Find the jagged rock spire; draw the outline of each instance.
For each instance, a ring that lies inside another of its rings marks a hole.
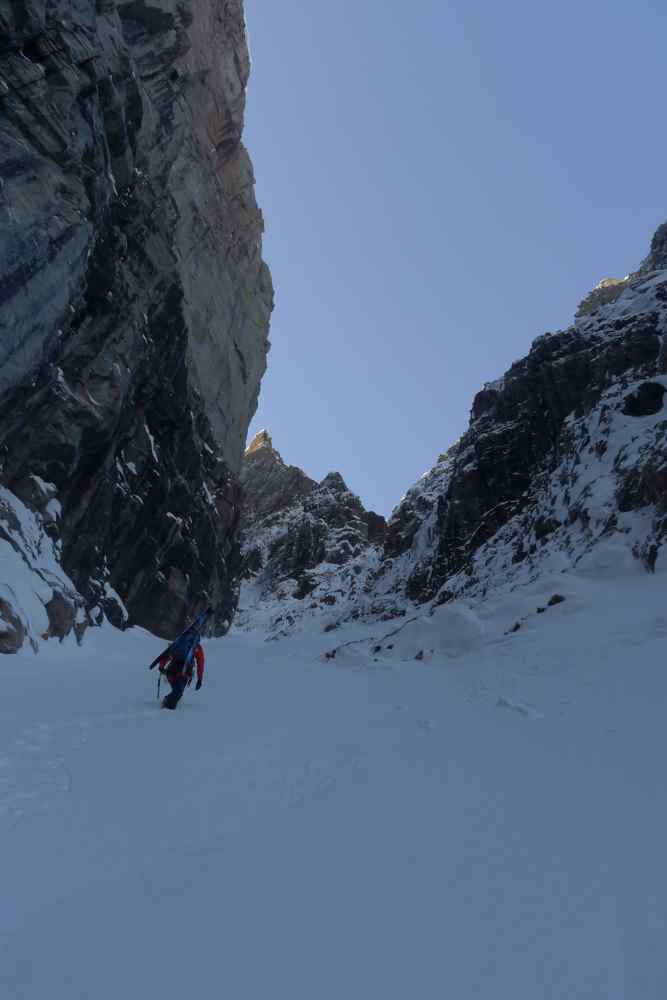
[[[268,430],[264,429],[257,433],[246,450],[241,476],[241,480],[246,496],[245,510],[243,520],[245,528],[257,518],[261,518],[287,508],[309,493],[318,485],[297,467],[287,465],[273,445],[272,438]]]
[[[349,492],[349,489],[341,474],[337,472],[329,472],[322,480],[319,485],[320,488],[338,493]]]
[[[262,429],[254,436],[250,444],[247,448],[245,454],[247,456],[261,449],[266,448],[275,451],[270,433],[266,429]]]
[[[351,492],[340,473],[330,471],[318,484],[297,467],[286,465],[273,446],[269,433],[263,430],[254,438],[246,452],[242,475],[246,498],[246,507],[243,520],[244,573],[248,578],[259,577],[269,593],[279,593],[283,587],[295,592],[298,603],[312,594],[311,605],[319,599],[329,608],[339,600],[325,585],[323,590],[318,589],[319,574],[325,579],[333,566],[349,566],[356,558],[364,556],[370,545],[381,544],[386,526],[384,518],[366,510],[358,497]],[[356,573],[350,569],[350,587],[356,588]]]

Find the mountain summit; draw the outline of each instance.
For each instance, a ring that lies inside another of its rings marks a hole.
[[[245,495],[245,503],[242,523],[245,529],[262,519],[279,511],[286,509],[303,497],[307,496],[318,485],[299,468],[287,465],[273,445],[271,436],[266,430],[262,430],[254,437],[245,453],[240,479]]]

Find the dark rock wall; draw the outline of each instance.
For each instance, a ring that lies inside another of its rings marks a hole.
[[[667,372],[665,337],[667,330],[667,278],[663,248],[665,227],[661,227],[653,241],[652,251],[640,271],[623,281],[616,297],[580,314],[573,328],[537,338],[526,358],[514,364],[501,380],[486,386],[473,401],[469,430],[447,455],[436,498],[413,490],[398,507],[389,521],[384,556],[389,561],[408,553],[422,524],[430,518],[432,541],[429,551],[421,553],[406,582],[407,596],[419,603],[434,598],[452,576],[470,569],[472,556],[506,524],[517,518],[516,561],[554,532],[561,522],[547,516],[521,517],[535,508],[537,487],[569,456],[583,466],[588,448],[602,452],[610,445],[605,436],[603,411],[594,427],[586,431],[586,440],[574,441],[566,421],[593,416],[605,393],[619,400],[614,404],[623,414],[658,414],[663,406],[665,385],[651,381]],[[642,457],[642,471],[635,469],[631,478],[639,480],[634,510],[655,502],[658,515],[667,507],[667,494],[661,493],[660,479],[646,471],[667,463],[663,445]],[[619,504],[625,494],[618,472]],[[623,386],[636,385],[624,401]],[[648,437],[649,429],[637,426],[637,434]]]
[[[122,621],[121,597],[133,621],[170,635],[203,603],[214,603],[219,627],[230,620],[235,603],[241,494],[238,481],[244,441],[266,363],[273,286],[261,256],[262,218],[254,200],[252,167],[241,141],[248,62],[241,0],[160,0],[155,5],[94,0],[53,3],[13,0],[0,13],[0,481],[36,512],[61,552],[62,564],[89,608],[101,604],[113,620]]]
[[[318,484],[297,467],[287,465],[273,446],[270,436],[264,431],[257,435],[247,450],[242,473],[242,480],[246,495],[246,507],[243,518],[243,574],[246,579],[256,581],[262,594],[271,600],[277,595],[288,594],[301,603],[308,597],[310,606],[335,603],[329,585],[329,577],[361,557],[384,538],[385,519],[373,512],[366,511],[358,497],[350,491],[339,473],[330,473]]]
[[[526,357],[512,365],[502,378],[486,385],[473,401],[469,429],[406,494],[387,523],[374,530],[374,519],[352,495],[325,482],[298,499],[285,487],[262,499],[265,518],[250,518],[244,537],[246,577],[241,625],[265,628],[274,638],[297,626],[304,614],[320,615],[327,630],[352,617],[373,620],[400,616],[416,606],[461,596],[480,601],[493,589],[520,586],[545,574],[572,570],[608,560],[607,573],[622,572],[625,557],[633,567],[659,571],[667,556],[667,226],[661,226],[640,269],[624,280],[603,282],[585,301],[570,329],[538,337]],[[271,453],[247,458],[247,467],[261,468],[264,484],[283,471],[271,468]],[[250,481],[251,507],[259,490]]]

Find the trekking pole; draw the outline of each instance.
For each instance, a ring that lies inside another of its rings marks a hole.
[[[157,691],[157,699],[159,702],[160,694],[161,676],[162,676],[160,672],[158,672]]]

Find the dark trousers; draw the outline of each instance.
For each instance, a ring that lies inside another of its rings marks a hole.
[[[180,675],[166,674],[167,678],[172,688],[171,692],[165,696],[162,702],[162,706],[171,710],[175,709],[183,694],[184,690],[187,685],[187,680],[185,676]]]

